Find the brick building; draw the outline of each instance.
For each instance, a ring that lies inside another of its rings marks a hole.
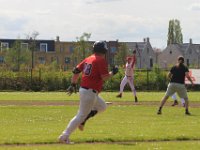
[[[50,64],[55,61],[59,64],[60,68],[64,70],[66,70],[70,69],[75,66],[78,62],[77,58],[72,56],[74,52],[74,50],[76,46],[76,42],[71,41],[73,42],[60,41],[59,37],[56,37],[56,40],[39,40],[19,39],[21,43],[21,47],[32,51],[32,57],[33,68],[38,65],[41,64]],[[106,58],[109,64],[109,65],[113,65],[115,62],[114,63],[114,58],[118,50],[119,45],[120,43],[124,43],[127,45],[128,49],[132,50],[137,49],[137,63],[136,67],[139,68],[151,68],[155,62],[155,54],[152,48],[148,37],[141,42],[118,42],[118,40],[114,41],[107,41],[108,49],[109,49],[107,55],[106,53]],[[5,54],[7,49],[12,48],[14,42],[18,40],[18,39],[0,39],[0,43],[1,47],[0,52],[0,64],[3,64],[5,61]],[[95,41],[89,41],[88,44],[88,51],[92,51],[92,46],[94,42]]]

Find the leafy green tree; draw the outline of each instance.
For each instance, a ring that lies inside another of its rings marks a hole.
[[[173,20],[170,20],[169,23],[168,34],[168,38],[167,45],[172,44],[174,41],[174,31]]]
[[[124,65],[126,62],[126,58],[129,52],[127,45],[124,43],[120,43],[119,46],[118,51],[115,57],[115,61],[116,65]]]
[[[174,22],[175,34],[175,43],[179,43],[179,44],[183,43],[183,37],[180,25],[180,21],[176,19]]]
[[[29,41],[29,48],[31,52],[31,71],[34,67],[34,52],[36,49],[36,39],[39,34],[39,32],[35,31],[30,35],[28,33],[26,36],[27,41],[28,39]]]
[[[56,60],[52,62],[49,66],[49,70],[52,71],[59,71],[60,68],[58,62]]]
[[[27,66],[28,69],[30,65],[30,63],[31,53],[29,49],[25,48],[22,47],[21,42],[22,44],[21,40],[16,40],[10,49],[7,50],[5,57],[5,62],[11,69],[16,71],[20,71],[20,67],[21,65],[23,66]]]
[[[73,62],[74,60],[74,65],[78,64],[76,63],[79,62],[88,56],[92,53],[90,49],[91,45],[89,44],[89,40],[91,36],[91,34],[89,33],[82,33],[84,34],[79,37],[76,37],[77,41],[77,42],[74,43],[74,50],[72,56],[71,55]]]
[[[172,44],[179,44],[183,43],[183,37],[180,24],[180,21],[176,19],[175,20],[173,19],[169,21],[168,34],[168,36],[167,45]]]

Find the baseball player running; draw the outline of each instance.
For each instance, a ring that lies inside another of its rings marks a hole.
[[[135,88],[134,85],[134,67],[136,60],[136,52],[134,49],[133,54],[133,56],[132,57],[128,57],[127,60],[125,71],[125,75],[122,81],[121,82],[120,87],[120,91],[118,95],[115,97],[121,98],[122,96],[123,91],[126,84],[129,83],[129,85],[133,93],[135,100],[135,102],[139,102],[138,101]]]
[[[106,42],[102,41],[98,41],[94,43],[93,48],[93,54],[85,59],[79,64],[76,67],[73,71],[73,77],[72,75],[71,85],[67,90],[69,95],[71,95],[74,91],[75,93],[75,88],[78,80],[79,74],[80,73],[82,72],[81,82],[79,91],[80,101],[79,109],[75,117],[71,119],[71,120],[66,128],[58,138],[59,142],[63,143],[70,144],[70,142],[69,138],[73,131],[77,128],[81,130],[83,130],[86,122],[89,118],[94,116],[98,113],[103,112],[106,108],[106,104],[102,98],[98,95],[101,91],[103,82],[114,75],[118,72],[118,68],[113,66],[112,71],[108,72],[108,65],[105,58],[105,54],[106,54],[108,49],[107,46]]]

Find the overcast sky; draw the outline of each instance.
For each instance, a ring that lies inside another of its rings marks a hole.
[[[166,47],[166,45],[169,19],[178,19],[181,24],[183,36],[183,42],[187,43],[191,37],[194,43],[200,44],[200,0],[0,0],[0,38],[19,38],[23,39],[35,31],[39,32],[38,39],[56,39],[56,36],[60,36],[60,41],[75,41],[76,37],[80,37],[84,32],[92,34],[90,40],[105,40],[109,41],[113,40],[117,40],[125,42],[128,41],[139,42],[143,41],[143,38],[149,37],[152,47],[162,48]]]

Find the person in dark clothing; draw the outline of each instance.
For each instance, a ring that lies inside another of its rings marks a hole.
[[[159,108],[157,112],[157,114],[162,114],[162,108],[169,97],[170,96],[172,96],[176,91],[180,98],[184,98],[185,102],[185,113],[186,115],[190,115],[190,113],[188,109],[188,99],[187,92],[184,82],[185,84],[185,78],[186,76],[191,83],[193,87],[194,85],[194,84],[189,75],[189,73],[188,66],[187,68],[184,64],[184,58],[183,56],[179,56],[177,60],[177,64],[171,68],[170,72],[168,74],[169,80],[170,78],[170,84],[169,82],[168,87],[164,97],[163,97]]]

